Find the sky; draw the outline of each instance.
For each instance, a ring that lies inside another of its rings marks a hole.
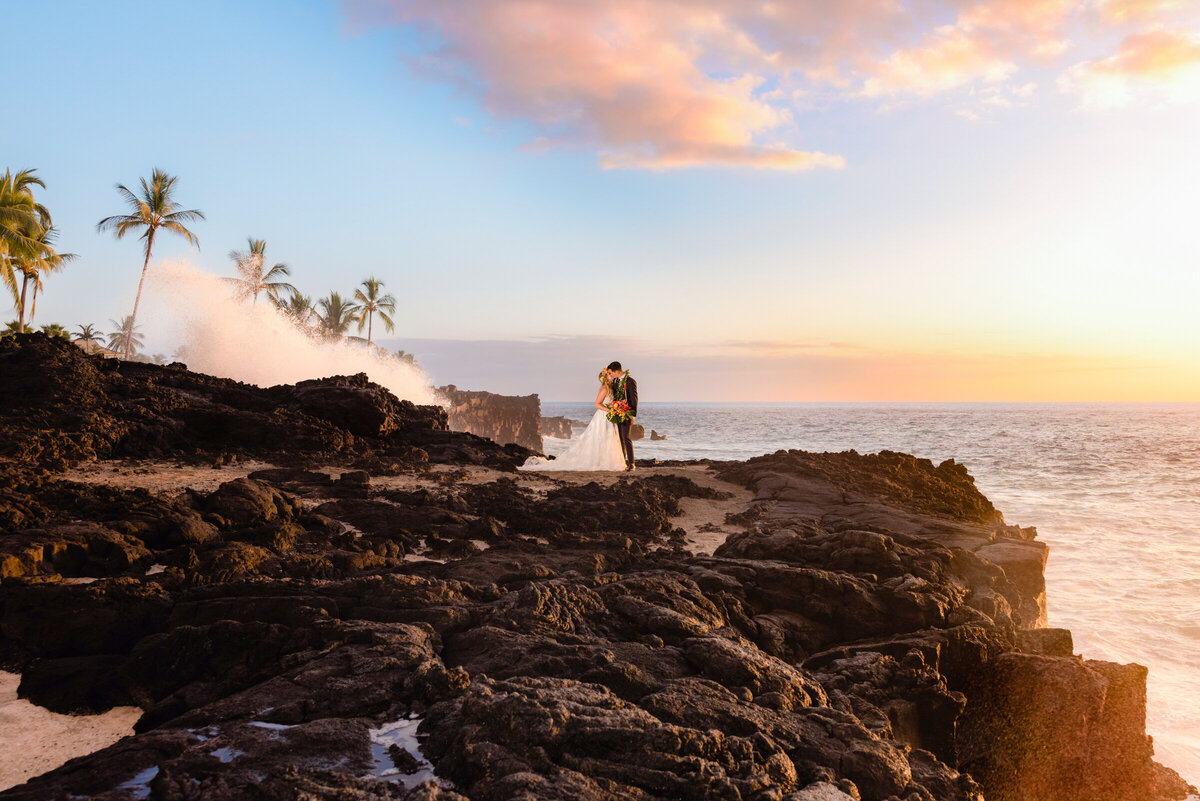
[[[1200,401],[1200,149],[1200,5],[1190,0],[774,0],[386,0],[159,3],[0,0],[0,27],[21,42],[20,111],[0,125],[0,169],[36,167],[64,249],[81,257],[46,283],[35,321],[110,326],[131,308],[142,260],[138,242],[96,232],[97,220],[123,211],[114,183],[132,184],[158,166],[178,177],[178,199],[208,217],[194,226],[201,248],[161,238],[154,255],[227,276],[248,236],[267,240],[267,261],[288,263],[294,284],[315,298],[378,275],[397,299],[396,328],[382,342],[414,352],[433,382],[555,400],[590,400],[599,368],[616,358],[632,370],[649,401]],[[168,352],[174,344],[148,322],[148,350]]]

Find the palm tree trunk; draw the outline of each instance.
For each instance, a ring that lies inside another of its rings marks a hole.
[[[148,269],[148,263],[151,256],[152,246],[156,228],[151,227],[147,241],[146,250],[146,254],[133,309],[130,319],[128,334],[126,338],[125,357],[127,359],[131,358],[132,342],[132,332],[136,323],[136,316],[145,279]]]
[[[372,343],[373,313],[373,310],[368,312],[368,344],[371,345]]]
[[[24,333],[26,291],[29,280],[29,273],[23,273],[23,277],[20,294],[19,305],[18,333]]]

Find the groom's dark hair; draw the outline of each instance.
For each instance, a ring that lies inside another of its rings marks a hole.
[[[607,369],[614,371],[621,371],[622,369],[621,363],[618,361],[613,361],[608,365]]]

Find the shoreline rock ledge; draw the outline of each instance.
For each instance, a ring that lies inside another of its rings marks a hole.
[[[507,396],[489,392],[460,390],[453,384],[436,389],[438,393],[447,400],[448,427],[454,431],[467,432],[491,439],[500,444],[516,444],[537,452],[543,451],[543,419],[540,413],[540,400],[537,394],[525,396]]]
[[[531,451],[449,430],[444,410],[407,404],[360,375],[262,389],[173,367],[106,361],[37,334],[0,339],[0,668],[21,673],[20,696],[59,713],[139,706],[136,734],[0,793],[0,799],[480,799],[741,799],[745,801],[1174,801],[1195,790],[1155,761],[1145,729],[1145,669],[1075,656],[1069,631],[1046,628],[1045,549],[1032,529],[1008,525],[961,466],[897,454],[779,452],[743,462],[643,464],[635,475],[525,475],[514,470]]]

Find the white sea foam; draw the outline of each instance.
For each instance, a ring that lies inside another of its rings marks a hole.
[[[130,791],[130,795],[136,799],[145,799],[149,798],[151,793],[150,782],[156,777],[159,772],[159,766],[154,766],[140,772],[131,779],[119,785],[117,789],[122,789]]]
[[[412,788],[425,781],[434,781],[440,784],[446,784],[435,776],[433,765],[425,758],[420,749],[416,731],[423,719],[416,717],[405,717],[369,731],[375,765],[373,776],[392,782],[400,782],[407,788]],[[410,774],[401,773],[395,766],[388,752],[392,744],[407,752],[415,759],[418,766],[416,771]]]
[[[365,344],[346,339],[331,341],[309,337],[279,312],[261,295],[255,305],[234,299],[228,284],[218,276],[196,268],[185,262],[165,261],[152,267],[139,313],[139,326],[154,343],[166,343],[171,348],[181,347],[181,358],[192,370],[263,386],[362,372],[403,399],[424,404],[439,402],[426,375],[418,366],[369,351]]]
[[[209,753],[223,763],[229,763],[238,757],[244,755],[245,752],[232,747],[221,747],[213,750]]]
[[[283,724],[261,721],[252,721],[247,725],[274,731],[282,731],[294,728],[294,725]]]

